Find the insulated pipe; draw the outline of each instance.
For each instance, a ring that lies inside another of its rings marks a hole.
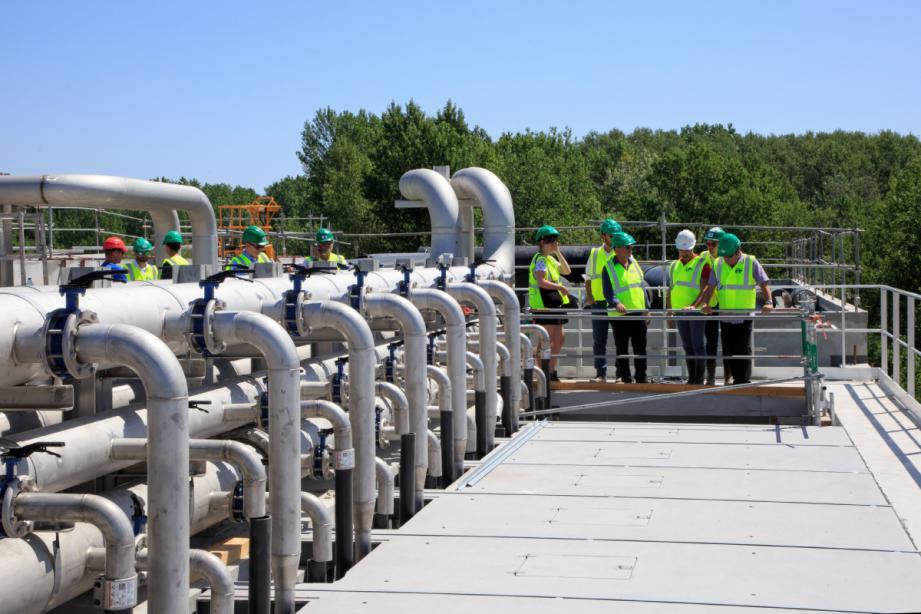
[[[90,523],[101,531],[105,545],[105,569],[106,593],[112,593],[114,583],[122,584],[121,591],[127,587],[131,593],[123,602],[119,611],[129,611],[137,602],[137,576],[135,568],[135,540],[130,520],[116,504],[100,496],[88,494],[67,494],[22,492],[13,499],[13,512],[18,519],[23,520],[61,522],[81,522]]]
[[[178,612],[187,607],[189,551],[189,515],[183,511],[189,509],[189,460],[188,389],[181,366],[169,347],[154,335],[133,326],[90,324],[78,328],[75,342],[77,357],[83,363],[101,362],[126,366],[138,374],[146,391],[148,414],[148,466],[150,499],[148,509],[149,525],[150,570],[148,586],[150,610],[156,612]]]
[[[456,194],[447,178],[431,169],[418,169],[408,171],[402,175],[399,181],[400,192],[407,199],[424,201],[429,213],[431,228],[431,255],[436,258],[444,253],[459,254],[457,231],[459,216],[459,208]]]
[[[296,347],[284,328],[267,316],[258,313],[217,311],[214,315],[212,326],[216,341],[246,343],[254,347],[266,361],[268,374],[269,448],[270,511],[272,518],[272,573],[275,583],[275,613],[292,614],[295,610],[295,588],[300,557],[300,533],[299,529],[300,509],[300,366]]]
[[[410,299],[418,308],[425,310],[430,309],[441,315],[445,322],[446,362],[447,373],[451,384],[451,402],[453,417],[453,469],[452,476],[460,475],[463,471],[463,464],[467,442],[466,415],[467,404],[466,371],[466,321],[459,302],[446,293],[435,289],[422,288],[412,290]]]
[[[439,389],[439,415],[441,431],[441,454],[440,465],[446,484],[452,483],[455,479],[456,474],[454,464],[454,456],[453,447],[456,440],[453,436],[453,417],[451,408],[452,400],[452,383],[445,371],[433,365],[427,365],[427,377],[436,383]]]
[[[209,613],[214,614],[233,614],[234,610],[235,584],[232,576],[227,566],[216,556],[206,550],[196,549],[190,549],[189,564],[190,572],[193,577],[203,578],[209,586],[210,593]],[[138,551],[135,556],[138,570],[147,570],[149,563],[149,550],[145,548]]]
[[[394,407],[396,425],[400,434],[410,432],[411,428],[409,421],[409,404],[406,396],[402,389],[390,382],[381,382],[375,382],[375,394],[389,401]]]
[[[520,305],[518,298],[513,289],[507,284],[494,280],[480,280],[479,285],[485,289],[497,304],[502,315],[503,335],[502,339],[510,354],[510,373],[506,373],[511,377],[510,387],[510,397],[507,401],[507,407],[517,408],[521,402],[520,388],[515,382],[522,375],[522,363]],[[517,410],[511,412],[511,421],[506,433],[515,433],[518,429],[518,423]]]
[[[459,199],[469,201],[483,210],[484,260],[495,260],[498,267],[506,274],[514,273],[515,255],[515,218],[511,194],[503,182],[491,171],[481,168],[472,167],[456,171],[450,182],[451,186]]]
[[[473,283],[448,284],[446,291],[461,303],[471,303],[477,311],[479,317],[480,355],[484,367],[485,403],[487,427],[485,431],[487,451],[494,447],[495,435],[495,426],[497,414],[497,370],[496,333],[498,322],[495,305],[486,290]]]
[[[405,390],[409,405],[411,429],[417,434],[415,456],[415,498],[416,512],[422,508],[424,495],[425,481],[428,470],[428,459],[424,434],[428,429],[426,379],[427,351],[427,339],[425,322],[419,310],[407,299],[397,294],[369,293],[364,298],[365,309],[370,316],[393,318],[400,324],[403,340]]]
[[[308,326],[318,328],[327,327],[335,329],[346,338],[349,355],[348,366],[350,382],[349,389],[349,418],[351,423],[355,454],[355,474],[353,482],[353,518],[356,529],[356,544],[355,559],[359,560],[370,552],[375,498],[375,425],[374,381],[376,361],[374,338],[370,328],[364,318],[348,305],[332,301],[308,302],[303,305],[302,315]]]
[[[56,208],[83,207],[150,211],[155,225],[155,239],[158,246],[167,230],[179,230],[178,226],[163,228],[164,224],[175,224],[177,219],[173,210],[185,210],[190,217],[193,235],[190,241],[195,264],[207,264],[216,269],[218,263],[216,222],[213,207],[201,190],[188,186],[102,175],[64,174],[58,175],[0,177],[0,203],[21,206],[47,205]]]

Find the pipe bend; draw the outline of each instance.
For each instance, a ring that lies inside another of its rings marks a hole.
[[[412,431],[409,419],[409,402],[403,390],[391,382],[381,382],[375,382],[375,394],[387,400],[394,406],[395,416],[395,421],[400,435],[404,434]]]
[[[347,414],[341,406],[331,401],[324,400],[301,401],[301,418],[321,417],[329,421],[333,426],[336,443],[336,447],[340,450],[347,450],[353,447],[352,440],[351,425]]]
[[[466,363],[470,366],[474,373],[474,382],[475,390],[485,391],[486,386],[485,385],[484,364],[479,355],[471,351],[465,351]]]
[[[508,348],[502,342],[496,342],[496,351],[503,369],[502,376],[512,376],[511,359],[511,354]]]
[[[426,370],[426,374],[429,379],[436,383],[439,389],[439,411],[451,411],[451,399],[452,383],[445,371],[439,367],[432,365],[427,365]]]
[[[382,458],[376,457],[375,461],[376,473],[376,477],[378,488],[378,494],[376,506],[376,513],[391,516],[394,512],[395,472],[391,466]]]
[[[260,313],[245,311],[219,311],[215,313],[213,325],[215,336],[222,340],[235,341],[249,344],[257,348],[266,360],[269,370],[292,370],[299,371],[300,367],[295,344],[283,327],[269,317]]]
[[[320,498],[311,493],[301,491],[301,510],[310,520],[313,537],[313,561],[327,562],[332,560],[332,518],[329,511]]]
[[[218,557],[207,551],[199,549],[191,549],[189,559],[190,571],[193,576],[200,576],[209,584],[211,601],[209,610],[214,614],[232,614],[234,610],[235,584],[228,568]]]

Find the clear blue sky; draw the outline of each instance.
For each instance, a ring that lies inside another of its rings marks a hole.
[[[592,130],[671,129],[698,122],[731,123],[740,131],[783,133],[840,129],[921,134],[921,2],[707,2],[521,1],[235,2],[8,1],[0,9],[0,171],[24,174],[59,172],[103,173],[145,178],[163,175],[242,184],[260,190],[278,178],[301,171],[296,157],[302,126],[320,108],[382,112],[391,101],[415,100],[430,114],[451,99],[490,134],[569,126],[578,137]]]

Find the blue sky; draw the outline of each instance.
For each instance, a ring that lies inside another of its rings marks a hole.
[[[592,130],[672,129],[699,122],[734,124],[739,131],[782,133],[841,129],[921,134],[921,2],[577,2],[432,2],[209,2],[6,1],[0,8],[0,171],[22,174],[85,172],[141,177],[183,176],[263,188],[275,180],[301,171],[296,157],[302,126],[320,108],[381,112],[390,103],[414,99],[430,114],[452,98],[469,119],[496,137],[503,133],[569,126],[578,137]]]

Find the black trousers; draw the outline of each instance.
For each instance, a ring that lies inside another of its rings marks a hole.
[[[722,339],[722,353],[724,357],[724,369],[728,369],[732,376],[734,384],[747,383],[751,381],[752,365],[752,359],[729,359],[730,356],[747,355],[752,355],[751,338],[753,320],[744,320],[738,324],[725,321],[720,322],[720,328]]]
[[[645,355],[647,342],[647,327],[644,320],[622,320],[613,316],[612,323],[617,356],[631,354],[629,348],[632,343],[632,353],[636,355]],[[632,381],[630,370],[629,359],[617,357],[617,364],[618,376],[625,382]],[[636,381],[646,380],[647,359],[643,358],[634,359]]]

